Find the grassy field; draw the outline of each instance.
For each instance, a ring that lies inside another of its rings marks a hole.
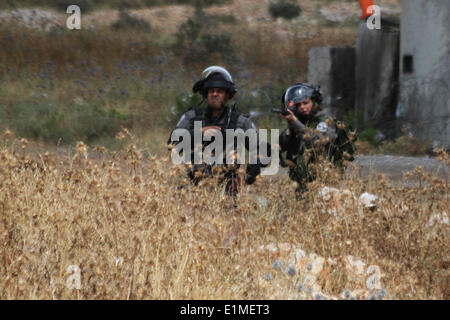
[[[38,13],[46,17],[44,13],[51,12],[51,16],[39,25],[28,25],[19,19],[5,20],[0,29],[0,44],[3,49],[0,53],[0,117],[5,120],[0,123],[0,130],[9,129],[17,135],[35,141],[42,141],[51,145],[62,143],[73,145],[80,140],[89,144],[102,143],[114,148],[113,137],[122,127],[126,127],[140,137],[153,136],[162,130],[167,134],[187,105],[176,106],[176,101],[190,94],[192,86],[204,68],[212,64],[224,65],[232,74],[239,89],[236,99],[240,111],[258,110],[264,112],[279,104],[279,98],[284,89],[294,82],[306,80],[307,56],[310,47],[323,44],[334,45],[349,45],[354,43],[355,30],[349,27],[338,30],[324,25],[312,26],[300,20],[295,23],[267,19],[267,9],[256,2],[243,3],[237,2],[232,5],[197,10],[189,6],[160,7],[123,12],[121,16],[117,10],[107,9],[85,14],[81,31],[72,31],[65,28],[66,15],[52,9]],[[274,122],[269,119],[258,119],[261,127]],[[95,125],[99,118],[104,125],[99,127]],[[253,23],[259,17],[265,18],[257,24]],[[312,7],[311,12],[305,11],[306,16],[314,14]]]
[[[420,168],[408,175],[417,181],[416,187],[395,187],[381,175],[374,179],[362,179],[356,175],[344,177],[323,162],[318,168],[319,178],[311,184],[304,200],[296,201],[294,195],[295,186],[284,172],[272,177],[260,177],[255,184],[244,188],[234,203],[212,179],[203,181],[198,188],[187,184],[183,167],[173,167],[169,160],[166,142],[171,128],[187,105],[183,102],[203,69],[211,64],[223,65],[232,73],[239,90],[236,99],[240,110],[265,112],[278,105],[282,90],[294,82],[306,80],[308,48],[323,45],[354,45],[356,29],[351,21],[338,29],[337,24],[324,21],[317,12],[324,1],[304,2],[301,18],[291,21],[266,19],[267,7],[260,1],[233,1],[232,4],[197,11],[191,6],[180,5],[130,10],[121,16],[114,7],[102,7],[87,14],[82,31],[71,31],[62,27],[65,15],[53,9],[39,8],[55,14],[57,23],[44,22],[41,27],[30,27],[17,20],[0,25],[0,211],[0,299],[316,299],[321,297],[347,299],[449,299],[448,206],[448,181],[424,174]],[[410,138],[404,137],[376,148],[365,141],[359,141],[361,153],[378,152],[382,149],[402,153],[423,153],[423,148]],[[255,121],[262,128],[285,127],[284,123],[267,113]],[[364,192],[376,195],[376,203],[367,207],[358,200]],[[444,167],[449,165],[448,154],[441,152],[438,156]]]
[[[128,10],[118,11],[118,2],[111,2],[109,8],[101,5],[82,15],[82,29],[77,31],[65,28],[66,14],[56,7],[45,7],[38,1],[16,2],[17,12],[13,14],[5,10],[0,15],[0,44],[3,49],[0,53],[0,130],[8,129],[18,136],[50,146],[62,144],[74,146],[77,141],[83,141],[90,145],[105,145],[110,148],[116,148],[114,137],[124,126],[139,137],[138,147],[146,148],[155,144],[139,145],[151,138],[170,133],[170,128],[188,105],[179,103],[191,93],[192,86],[206,66],[214,64],[224,65],[232,74],[239,89],[235,101],[242,112],[259,111],[263,116],[254,120],[261,127],[284,127],[283,123],[268,111],[278,106],[283,89],[295,82],[306,81],[308,51],[311,47],[326,45],[347,46],[355,44],[358,5],[352,2],[341,4],[354,17],[341,24],[327,20],[320,10],[329,7],[335,11],[336,3],[319,0],[301,3],[301,17],[292,20],[272,19],[268,13],[268,6],[258,1],[235,1],[198,10],[191,6],[175,4],[161,7],[150,1],[129,2]],[[423,154],[427,146],[419,146],[414,139],[404,138],[400,143],[390,142],[377,146],[366,143],[363,139],[375,140],[376,130],[369,130],[358,143],[362,152],[385,152],[407,154]],[[397,6],[396,1],[384,0],[380,4]]]

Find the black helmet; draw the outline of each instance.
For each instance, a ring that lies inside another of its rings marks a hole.
[[[299,103],[306,99],[310,99],[316,104],[320,104],[322,101],[322,95],[320,91],[320,87],[314,87],[304,83],[297,83],[286,90],[281,99],[284,106],[292,111],[296,111],[294,106]]]
[[[206,98],[208,88],[223,88],[228,92],[230,100],[233,97],[237,90],[230,74],[227,70],[219,66],[210,66],[203,71],[201,79],[194,84],[193,89],[193,93],[200,92]]]

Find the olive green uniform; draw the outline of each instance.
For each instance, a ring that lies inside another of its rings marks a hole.
[[[289,177],[298,183],[298,189],[295,191],[300,195],[306,188],[306,183],[315,180],[314,172],[309,168],[310,164],[317,160],[321,155],[325,158],[331,161],[336,165],[342,166],[343,152],[347,151],[351,156],[354,151],[354,147],[349,140],[341,123],[336,121],[331,117],[327,115],[325,111],[320,111],[308,117],[301,117],[294,123],[289,123],[289,127],[281,133],[280,139],[281,153],[286,152],[285,158],[289,164]]]
[[[228,107],[225,107],[221,114],[214,118],[208,106],[205,110],[199,109],[190,109],[182,116],[175,129],[185,129],[190,132],[192,139],[192,150],[194,150],[194,121],[202,121],[202,127],[212,126],[216,126],[220,127],[225,139],[225,129],[242,129],[244,132],[248,130],[258,130],[254,124],[249,119],[238,112],[232,110]],[[247,184],[255,183],[256,177],[260,174],[261,170],[260,168],[265,166],[259,163],[257,164],[247,164],[246,169],[245,180]],[[210,172],[211,167],[203,164],[194,164],[188,171],[188,175],[196,185],[201,178],[196,178],[195,172],[202,171]],[[237,176],[237,169],[225,170],[225,175],[223,180],[227,182],[226,189],[228,191],[231,185],[232,180]],[[169,138],[168,143],[173,144],[177,143]],[[267,144],[268,152],[270,157],[270,144]],[[248,140],[245,141],[246,147],[248,150]],[[228,165],[221,165],[222,169]],[[224,148],[226,145],[225,140],[223,144]],[[192,151],[192,161],[194,160]]]

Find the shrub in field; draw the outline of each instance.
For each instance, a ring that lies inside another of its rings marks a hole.
[[[355,114],[353,111],[349,111],[345,116],[344,114],[343,120],[346,126],[353,128],[358,128],[357,135],[358,135],[358,139],[367,143],[366,145],[370,148],[377,148],[381,142],[381,138],[380,131],[373,126],[370,122],[362,126],[358,126],[354,124],[359,123],[363,123],[363,113],[359,111],[355,118]]]
[[[281,83],[276,81],[272,82],[268,82],[263,84],[262,85],[252,89],[242,88],[240,91],[240,95],[236,97],[237,102],[238,101],[240,108],[249,111],[253,108],[257,108],[263,111],[267,111],[269,112],[272,108],[276,108],[280,107],[280,98],[288,84]],[[276,118],[277,118],[273,113],[272,115]]]
[[[202,99],[199,94],[190,93],[186,95],[180,95],[175,98],[175,104],[167,112],[166,120],[164,118],[164,124],[167,125],[167,120],[171,124],[175,124],[180,118],[189,108],[194,107],[194,108],[199,106]]]
[[[151,28],[150,24],[143,19],[140,19],[136,17],[131,15],[125,10],[121,10],[119,13],[119,18],[116,22],[112,24],[112,28],[115,30],[124,30],[128,29],[139,30],[147,32],[149,32]]]
[[[274,18],[279,18],[279,17],[283,18],[287,20],[290,20],[299,16],[301,12],[301,9],[296,0],[295,1],[280,0],[276,2],[271,2],[269,6],[269,11],[270,15]]]
[[[36,139],[42,139],[45,141],[55,143],[59,141],[66,143],[72,143],[77,140],[93,141],[102,137],[109,136],[113,136],[119,131],[121,127],[129,124],[131,118],[128,114],[122,113],[114,109],[107,110],[96,104],[78,105],[59,105],[55,103],[46,102],[37,104],[21,103],[12,106],[0,105],[0,115],[8,125],[18,136]]]
[[[377,141],[377,136],[378,130],[372,126],[371,125],[367,125],[366,127],[362,129],[358,136],[361,140],[366,141],[368,141],[372,146],[376,147],[379,143],[378,139]]]
[[[203,45],[204,53],[208,55],[215,53],[220,53],[224,58],[228,58],[233,55],[233,51],[231,43],[231,35],[227,33],[223,32],[218,34],[205,34],[201,36],[200,43]]]
[[[230,33],[222,29],[217,22],[217,18],[209,16],[202,11],[201,9],[197,8],[193,16],[180,26],[176,35],[176,40],[173,47],[176,54],[182,57],[186,64],[196,64],[201,62],[203,66],[207,62],[220,60],[225,61],[233,61],[235,58],[235,51],[231,41],[232,37]]]

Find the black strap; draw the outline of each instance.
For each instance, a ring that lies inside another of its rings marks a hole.
[[[195,113],[195,117],[194,115],[193,121],[200,121],[202,122],[202,126],[205,126],[205,116],[203,111],[201,110],[203,109],[195,108],[191,108],[188,110],[193,110]]]
[[[231,129],[235,130],[237,128],[237,124],[240,113],[237,112],[232,110],[231,112],[230,121],[227,128],[225,129]]]
[[[237,111],[231,110],[230,113],[231,113],[229,121],[225,122],[228,124],[226,128],[223,129],[231,129],[236,130],[237,126],[238,119],[241,114]],[[202,126],[206,125],[205,124],[205,115],[202,109],[195,108],[191,108],[188,110],[193,110],[195,113],[195,117],[194,115],[193,121],[202,121]]]

